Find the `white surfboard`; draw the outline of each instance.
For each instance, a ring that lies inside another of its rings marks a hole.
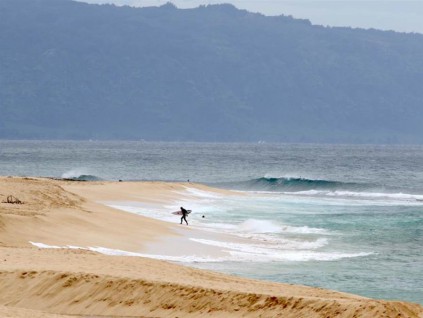
[[[178,215],[182,215],[182,211],[179,210],[179,211],[172,212],[171,214]],[[188,214],[191,213],[191,210],[187,210]]]

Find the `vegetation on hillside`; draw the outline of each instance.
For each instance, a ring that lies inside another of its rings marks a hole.
[[[92,5],[65,0],[1,0],[0,5],[0,138],[17,139],[131,139],[162,140],[326,142],[423,143],[423,35],[359,29],[314,26],[308,21],[285,16],[269,17],[237,9],[230,5],[213,5],[183,10],[168,4],[160,7],[142,8],[118,7],[111,5]]]

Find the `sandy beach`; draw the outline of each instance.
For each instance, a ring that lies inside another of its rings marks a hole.
[[[204,235],[191,228],[152,219],[114,209],[103,203],[111,201],[132,201],[148,204],[163,204],[178,197],[178,192],[187,186],[183,183],[145,182],[81,182],[36,178],[0,177],[0,317],[64,317],[71,316],[96,317],[253,317],[423,317],[423,306],[400,301],[380,301],[350,294],[310,287],[251,280],[183,266],[164,261],[142,257],[104,255],[87,248],[97,247],[143,254],[173,249],[175,254],[184,252],[174,248],[170,242],[182,242],[188,234]],[[203,185],[189,183],[190,188],[230,195],[229,191],[210,188]],[[51,247],[77,246],[85,249],[59,248],[39,248],[30,242],[41,243]],[[3,203],[9,195],[19,198],[24,204]],[[222,253],[220,249],[209,247],[206,252],[214,255]],[[191,242],[190,249],[200,248]]]

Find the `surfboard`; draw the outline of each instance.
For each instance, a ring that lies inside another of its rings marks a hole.
[[[182,215],[182,211],[179,210],[179,211],[172,212],[171,214],[178,215]],[[191,213],[191,210],[187,210],[188,214]]]

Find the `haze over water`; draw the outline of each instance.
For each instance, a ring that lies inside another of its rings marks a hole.
[[[211,231],[234,234],[251,240],[251,244],[229,246],[239,253],[232,259],[206,261],[191,259],[189,265],[256,278],[322,287],[378,298],[407,300],[423,304],[423,174],[421,167],[423,160],[423,146],[409,146],[252,144],[106,142],[0,141],[0,175],[41,176],[107,180],[144,180],[189,181],[242,191],[240,196],[228,197],[193,191],[188,187],[186,193],[195,198],[182,204],[194,210],[190,217],[193,226]],[[135,206],[128,208],[132,212],[171,221],[168,211],[172,205],[156,210],[153,216],[150,211]],[[223,244],[221,242],[203,241],[207,245]]]

